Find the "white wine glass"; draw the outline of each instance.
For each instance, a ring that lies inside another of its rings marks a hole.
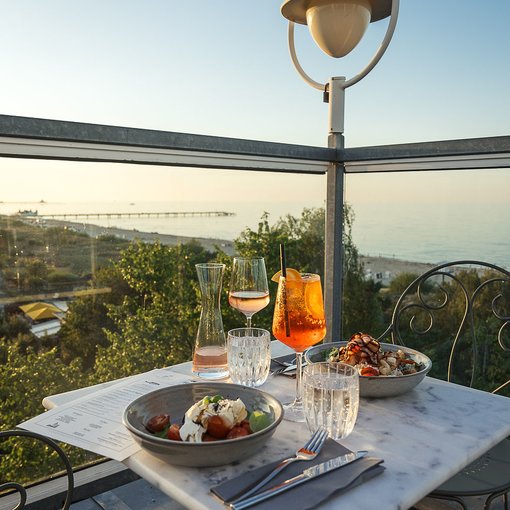
[[[248,257],[234,257],[233,266],[229,294],[229,305],[236,309],[245,315],[248,328],[251,328],[252,316],[259,311],[268,305],[270,300],[266,270],[264,258],[260,257],[246,258]]]

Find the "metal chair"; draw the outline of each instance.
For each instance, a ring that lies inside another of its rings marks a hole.
[[[64,464],[68,482],[66,496],[61,510],[68,510],[71,504],[74,490],[74,477],[72,467],[67,456],[57,443],[50,439],[42,435],[24,430],[16,429],[12,430],[0,431],[0,439],[12,437],[28,437],[43,442],[51,448],[57,453]],[[15,492],[19,492],[20,501],[13,510],[22,510],[25,506],[27,499],[27,490],[22,484],[15,482],[8,481],[0,484],[0,494],[5,495],[5,493]]]
[[[510,272],[502,268],[488,263],[468,260],[442,264],[417,277],[402,293],[394,306],[390,327],[378,338],[383,340],[389,336],[391,342],[416,348],[429,356],[433,362],[433,367],[429,375],[438,378],[510,397]],[[463,497],[486,496],[484,508],[488,509],[496,497],[503,496],[506,510],[510,509],[508,503],[510,487],[510,439],[505,439],[435,490],[429,497],[457,502],[463,509],[467,508]],[[444,333],[449,325],[449,334]]]

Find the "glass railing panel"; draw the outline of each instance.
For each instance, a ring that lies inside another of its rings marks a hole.
[[[344,319],[343,336],[347,339],[355,332],[362,331],[378,337],[391,322],[393,310],[400,295],[414,279],[435,266],[449,262],[468,260],[485,262],[510,270],[510,227],[507,220],[510,216],[509,186],[510,169],[501,169],[437,172],[352,174],[346,177],[346,198],[353,213],[352,240],[358,252],[364,292],[356,294],[344,287]],[[473,309],[466,312],[467,297],[483,282],[484,268],[469,269],[472,265],[462,269],[450,268],[446,271],[459,278],[465,287],[455,286],[451,278],[446,275],[423,285],[423,294],[414,300],[419,306],[409,307],[399,324],[403,341],[410,346],[423,350],[436,358],[432,375],[446,377],[445,369],[440,374],[434,370],[448,366],[449,349],[458,334],[458,350],[471,349],[473,334],[477,336],[477,347],[484,351],[476,362],[484,362],[488,368],[502,353],[500,347],[508,342],[507,328],[499,332],[503,322],[492,313],[492,308],[502,317],[509,317],[508,285],[495,281],[496,291],[489,300],[484,290],[479,292]],[[507,368],[502,358],[495,372],[502,373]],[[473,318],[474,330],[464,318],[465,313],[469,314],[467,321]],[[496,301],[491,301],[497,294],[502,294]],[[440,283],[444,285],[445,292],[439,288]],[[345,280],[352,277],[346,273]]]
[[[222,306],[225,330],[244,325],[244,317],[228,306],[227,293],[233,253],[264,255],[269,279],[279,268],[279,242],[287,242],[288,265],[304,270],[323,271],[325,177],[320,175],[299,175],[240,171],[56,161],[0,159],[0,167],[6,177],[0,210],[0,362],[0,419],[4,430],[42,412],[41,399],[46,396],[190,359],[200,312],[195,263],[212,260],[226,262]],[[29,446],[29,458],[21,462],[8,445],[2,458],[2,476],[34,480],[48,475],[52,469],[62,469],[57,460],[45,457],[44,447]],[[273,305],[254,315],[253,324],[271,330]],[[75,465],[94,459],[92,454],[64,445]],[[277,285],[270,283],[272,303]]]
[[[368,174],[349,174],[346,179],[346,201],[351,204],[355,218],[353,226],[353,240],[362,255],[434,264],[444,261],[463,259],[485,260],[510,268],[509,228],[505,220],[510,214],[510,195],[508,191],[509,169]]]

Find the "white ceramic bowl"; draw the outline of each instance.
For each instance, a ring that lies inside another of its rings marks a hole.
[[[399,376],[360,376],[360,396],[376,398],[395,396],[409,391],[421,382],[432,367],[432,362],[427,356],[415,350],[405,347],[393,344],[381,343],[381,351],[396,351],[400,349],[407,354],[411,355],[412,359],[424,365],[423,369],[417,373]],[[320,344],[312,347],[305,351],[304,356],[306,362],[311,363],[326,361],[331,350],[347,344],[344,340],[343,342],[337,342]]]
[[[156,390],[138,398],[128,405],[123,416],[123,422],[138,443],[148,452],[159,457],[172,464],[197,467],[222,465],[241,460],[257,452],[272,435],[283,418],[283,410],[280,402],[269,394],[257,389],[226,383],[199,382],[173,386]],[[213,396],[218,394],[230,399],[241,398],[249,411],[259,410],[270,411],[274,418],[271,424],[262,430],[246,436],[234,439],[200,443],[193,443],[174,441],[157,437],[146,430],[145,424],[151,417],[164,413],[169,414],[171,423],[181,423],[185,412],[194,404],[208,395]]]

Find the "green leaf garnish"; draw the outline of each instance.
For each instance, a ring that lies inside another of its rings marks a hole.
[[[257,432],[266,428],[273,422],[270,415],[259,410],[255,410],[250,414],[249,421],[252,432]]]

